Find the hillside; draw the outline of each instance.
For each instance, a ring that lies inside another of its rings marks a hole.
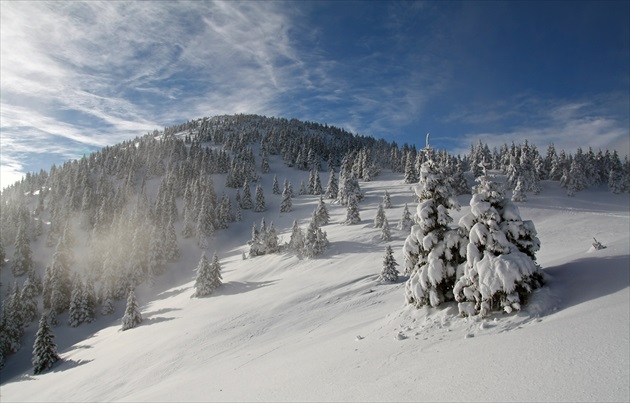
[[[520,206],[522,216],[535,221],[542,245],[538,260],[549,277],[548,287],[536,291],[527,308],[515,315],[495,314],[486,319],[458,317],[456,307],[414,309],[404,306],[402,289],[404,278],[395,284],[380,284],[376,281],[386,244],[377,240],[379,231],[370,227],[385,188],[391,193],[394,207],[386,213],[393,227],[400,217],[404,203],[414,204],[412,195],[400,175],[384,172],[377,180],[361,184],[367,198],[361,204],[362,223],[354,226],[339,225],[345,216],[345,207],[330,204],[331,224],[325,226],[331,245],[321,258],[302,261],[287,253],[241,260],[254,214],[222,233],[213,246],[218,251],[224,270],[224,285],[208,298],[190,299],[198,252],[185,253],[178,271],[170,270],[153,290],[142,288],[139,293],[144,321],[140,327],[122,333],[116,319],[99,331],[102,321],[81,327],[78,335],[64,325],[54,329],[63,361],[41,377],[30,375],[28,348],[20,351],[2,372],[2,401],[49,401],[72,400],[105,401],[462,401],[478,400],[627,401],[629,397],[629,235],[628,194],[612,196],[603,189],[592,189],[569,199],[551,183],[543,183],[543,192]],[[316,202],[315,196],[296,198],[294,214],[278,215],[279,196],[269,197],[267,220],[272,221],[286,240],[293,217],[307,220]],[[392,244],[397,261],[402,263],[401,248],[406,234],[394,230]],[[593,235],[609,247],[599,251],[589,249]],[[469,197],[460,195],[464,213]],[[33,341],[31,325],[26,345]]]
[[[549,148],[545,157],[527,143],[492,151],[479,142],[465,157],[362,137],[327,125],[251,115],[235,115],[201,119],[151,133],[28,177],[2,192],[0,243],[8,259],[0,274],[2,299],[0,393],[2,401],[493,401],[629,401],[630,229],[629,164],[615,153],[578,150],[575,156]],[[536,255],[548,284],[534,292],[520,312],[461,317],[456,302],[417,309],[405,303],[405,275],[392,284],[378,281],[387,245],[403,271],[403,245],[410,231],[396,229],[406,203],[413,214],[418,203],[412,190],[421,167],[430,158],[458,185],[460,211],[451,211],[455,225],[470,209],[472,177],[487,169],[510,189],[522,189],[528,200],[518,204],[523,220],[533,220],[542,246]],[[332,176],[343,190],[336,198],[324,198],[331,222],[322,226],[330,245],[319,255],[304,259],[286,247],[275,253],[253,257],[249,250],[253,227],[275,226],[281,246],[289,242],[294,220],[305,230],[320,197],[307,189],[319,180],[324,187]],[[34,299],[38,314],[59,322],[52,328],[62,360],[43,373],[34,376],[31,360],[38,320],[24,320],[24,333],[17,338],[14,324],[28,311],[11,290],[39,280],[44,285]],[[193,298],[195,271],[203,250],[209,258],[216,252],[222,267],[223,285],[205,298]],[[128,289],[134,288],[144,320],[137,328],[120,331]],[[387,191],[393,206],[385,211],[393,238],[381,241],[381,230],[373,227],[377,211]],[[347,226],[345,202],[360,184],[359,223]],[[291,211],[281,211],[288,184],[293,188]],[[76,306],[91,303],[91,316]],[[594,250],[593,236],[607,248]],[[264,192],[264,204],[255,195]]]

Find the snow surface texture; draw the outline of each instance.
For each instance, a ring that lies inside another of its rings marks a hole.
[[[274,224],[282,241],[288,242],[294,218],[304,229],[320,197],[316,196],[295,196],[292,213],[278,213],[282,196],[271,194],[273,174],[263,175],[266,203],[266,213],[243,212],[243,220],[216,236],[208,251],[217,251],[221,262],[224,284],[206,298],[191,298],[200,253],[193,239],[181,240],[182,258],[157,279],[155,288],[138,287],[137,298],[144,321],[135,328],[124,332],[119,329],[125,301],[118,301],[114,315],[98,317],[95,322],[75,328],[65,326],[67,313],[59,317],[61,325],[53,329],[61,361],[42,375],[32,375],[30,347],[9,357],[1,375],[0,401],[33,401],[629,401],[630,358],[629,326],[630,310],[628,194],[612,195],[604,187],[584,191],[569,199],[556,183],[542,182],[543,191],[519,206],[522,218],[534,221],[542,246],[536,257],[548,277],[547,286],[535,291],[526,306],[516,314],[494,313],[487,318],[461,318],[455,302],[436,308],[416,309],[404,304],[404,276],[392,285],[378,281],[386,246],[391,244],[397,263],[402,263],[402,245],[409,232],[392,228],[392,241],[383,242],[372,220],[386,188],[391,196],[392,208],[385,211],[391,223],[400,220],[405,203],[415,208],[414,195],[401,176],[385,172],[370,182],[360,182],[365,198],[360,204],[362,223],[344,226],[346,207],[329,203],[330,223],[324,227],[331,245],[320,258],[302,260],[290,254],[274,254],[243,260],[253,221],[258,223],[263,215]],[[271,159],[272,172],[284,172],[295,185],[309,174],[284,168],[279,161]],[[470,210],[470,196],[459,196],[462,211],[453,215],[455,222]],[[22,342],[31,347],[36,326],[30,325]],[[595,251],[591,246],[594,236],[608,248]]]

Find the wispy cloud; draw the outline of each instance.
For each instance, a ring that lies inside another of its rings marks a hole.
[[[21,144],[28,143],[26,136],[36,136],[44,151],[54,149],[60,137],[90,146],[102,146],[162,126],[205,115],[242,112],[257,113],[277,112],[280,94],[296,84],[296,78],[303,75],[304,66],[294,51],[289,38],[289,7],[269,2],[84,2],[7,2],[2,5],[2,76],[2,161],[15,161],[27,157]],[[31,165],[28,160],[12,166],[16,172]],[[3,174],[2,187],[8,183]]]

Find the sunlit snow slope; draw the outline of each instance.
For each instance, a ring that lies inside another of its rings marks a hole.
[[[124,307],[118,305],[117,320],[100,331],[103,321],[71,330],[64,325],[54,329],[63,361],[44,374],[33,377],[29,364],[32,330],[23,348],[2,372],[1,401],[16,401],[507,401],[629,401],[630,358],[629,228],[628,195],[611,195],[604,188],[584,191],[569,199],[556,183],[544,182],[542,193],[519,205],[522,218],[534,220],[542,245],[537,259],[548,275],[548,286],[536,292],[528,305],[519,314],[497,314],[485,319],[459,317],[454,303],[439,309],[405,307],[403,295],[404,277],[396,284],[380,284],[378,280],[386,245],[393,245],[396,260],[402,265],[402,244],[407,234],[394,229],[406,202],[412,210],[416,207],[409,185],[403,184],[401,176],[385,172],[370,183],[360,183],[367,197],[361,204],[362,224],[344,226],[345,207],[328,204],[332,223],[324,227],[331,244],[323,257],[305,261],[287,253],[242,260],[253,222],[272,221],[286,242],[294,217],[305,226],[318,199],[314,196],[296,196],[292,213],[278,215],[280,196],[268,195],[266,214],[246,213],[244,221],[219,234],[208,253],[218,250],[225,284],[208,298],[192,299],[194,271],[201,253],[193,244],[182,245],[185,258],[165,276],[155,290],[140,289],[138,294],[144,321],[139,327],[122,333],[119,320]],[[391,193],[394,207],[386,211],[394,239],[388,243],[379,240],[380,230],[371,227],[385,188]],[[602,251],[591,250],[592,236],[608,247]],[[462,211],[455,214],[455,223],[466,209],[470,196],[461,196]],[[308,173],[292,171],[294,187]]]

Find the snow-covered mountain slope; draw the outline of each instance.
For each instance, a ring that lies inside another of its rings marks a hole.
[[[459,317],[455,304],[418,310],[404,305],[404,277],[396,284],[381,284],[377,280],[387,244],[393,246],[395,259],[402,265],[402,245],[407,234],[395,229],[405,203],[416,209],[409,185],[403,185],[401,176],[385,172],[374,181],[360,184],[367,197],[361,204],[361,224],[344,226],[346,208],[328,204],[332,222],[324,227],[331,245],[322,257],[303,261],[290,254],[277,254],[242,260],[253,222],[272,221],[286,242],[295,217],[304,226],[317,202],[316,196],[296,196],[292,213],[278,214],[280,197],[267,194],[267,213],[245,213],[244,220],[219,233],[209,251],[217,250],[223,269],[224,285],[207,298],[192,299],[194,272],[200,253],[193,243],[182,244],[183,258],[161,278],[155,288],[137,290],[144,320],[140,326],[122,333],[119,320],[100,318],[98,322],[72,330],[64,325],[54,329],[62,361],[42,375],[31,376],[30,347],[19,351],[2,371],[1,401],[506,401],[630,401],[630,352],[629,329],[630,307],[630,221],[628,194],[614,196],[603,189],[590,189],[570,198],[554,183],[543,183],[543,192],[519,205],[522,218],[534,220],[542,245],[537,259],[548,275],[548,286],[536,291],[521,313],[495,314],[485,319]],[[392,195],[393,208],[386,211],[394,239],[383,243],[372,223],[385,189]],[[465,212],[470,196],[461,196],[462,211],[455,214],[455,222]],[[608,248],[595,251],[590,247],[594,236]],[[293,186],[308,173],[291,171]],[[33,344],[33,324],[24,340],[26,347]],[[118,304],[116,315],[120,319],[124,306]],[[269,190],[271,177],[263,177]]]

